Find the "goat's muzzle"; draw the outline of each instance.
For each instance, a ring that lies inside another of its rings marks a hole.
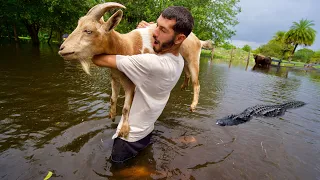
[[[59,50],[58,54],[62,57],[65,58],[65,57],[73,54],[76,52],[73,51],[69,52],[71,51],[67,52],[62,51],[66,48],[65,47],[64,45],[61,45],[59,49]]]
[[[59,52],[60,56],[65,57],[69,55],[71,55],[75,53],[76,52],[63,52],[59,51],[58,54]]]

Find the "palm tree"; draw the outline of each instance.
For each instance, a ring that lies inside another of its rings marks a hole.
[[[318,33],[311,27],[315,25],[312,20],[303,19],[298,22],[300,23],[294,22],[293,21],[293,25],[289,28],[291,29],[285,34],[285,42],[288,43],[292,44],[294,47],[294,48],[292,52],[292,57],[298,45],[311,46],[314,42],[316,37],[316,33]]]

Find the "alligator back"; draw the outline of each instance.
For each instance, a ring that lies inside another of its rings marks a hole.
[[[246,122],[250,120],[253,116],[257,116],[272,117],[283,115],[287,109],[292,108],[296,108],[305,105],[305,103],[301,101],[290,101],[285,103],[277,105],[258,105],[245,109],[242,113],[235,115],[233,114],[217,120],[216,124],[220,125],[221,126],[229,126],[241,124]]]

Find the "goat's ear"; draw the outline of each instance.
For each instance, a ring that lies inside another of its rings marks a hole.
[[[104,23],[103,27],[106,31],[107,32],[108,32],[115,28],[120,22],[122,18],[123,12],[120,10],[119,10],[111,16],[107,21],[108,22]]]

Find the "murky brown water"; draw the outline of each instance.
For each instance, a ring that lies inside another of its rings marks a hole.
[[[201,71],[200,75],[201,89],[198,110],[194,113],[187,111],[192,99],[191,90],[183,91],[179,90],[183,77],[173,91],[167,106],[156,124],[153,139],[154,143],[133,160],[120,167],[115,167],[109,160],[112,144],[111,137],[115,131],[119,117],[114,123],[107,118],[111,91],[108,70],[101,68],[93,68],[93,76],[87,76],[76,63],[65,62],[57,54],[58,47],[42,46],[39,51],[24,44],[18,48],[14,46],[0,46],[0,179],[43,179],[50,170],[54,173],[52,179],[320,179],[320,73],[316,71],[307,72],[299,69],[286,69],[254,70],[249,66],[246,71],[245,62],[236,62],[231,65],[218,60],[211,61],[206,57],[201,58]],[[290,109],[282,117],[266,118],[254,117],[250,122],[233,127],[220,127],[215,124],[215,120],[230,114],[242,112],[245,108],[259,104],[274,104],[289,100],[303,100],[307,105],[297,109]],[[119,116],[124,98],[121,96],[118,108]]]

